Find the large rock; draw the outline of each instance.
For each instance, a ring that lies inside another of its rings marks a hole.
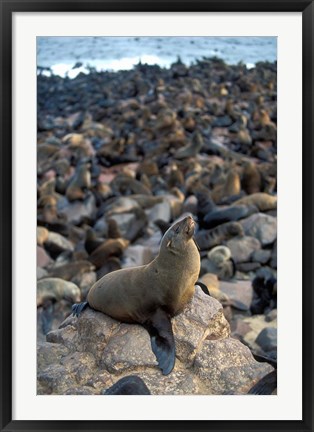
[[[271,251],[266,249],[261,249],[253,252],[251,258],[253,262],[257,262],[261,264],[266,264],[269,260],[271,256]]]
[[[275,217],[261,213],[257,213],[259,214],[254,214],[240,222],[242,224],[244,231],[247,236],[255,237],[261,242],[262,246],[268,245],[273,243],[277,237],[277,220]]]
[[[234,281],[220,281],[220,289],[229,299],[228,303],[237,309],[244,311],[249,311],[253,297],[253,291],[252,284],[250,280],[238,280]]]
[[[277,319],[275,318],[271,320],[263,315],[252,315],[254,316],[244,318],[242,323],[249,324],[250,330],[245,335],[243,339],[246,344],[257,353],[266,353],[262,346],[258,343],[257,339],[263,330],[270,328],[274,329],[270,334],[274,335],[277,331]],[[262,344],[264,343],[264,339],[259,338],[259,342]]]
[[[120,213],[114,214],[109,217],[114,220],[115,220],[122,237],[132,242],[142,233],[144,229],[147,225],[147,221],[146,214],[140,208],[140,211],[136,213],[135,212],[129,213]]]
[[[153,257],[154,258],[150,248],[140,245],[131,245],[124,251],[123,256],[123,262],[122,267],[130,267],[139,266],[147,264],[152,261]]]
[[[277,329],[273,327],[269,327],[263,329],[258,336],[256,340],[256,343],[266,352],[272,351],[276,351],[277,349]]]
[[[38,357],[38,394],[100,394],[103,389],[107,388],[124,376],[136,374],[144,380],[152,394],[221,394],[227,392],[240,394],[244,393],[272,369],[269,365],[256,362],[248,350],[238,341],[230,339],[230,327],[224,317],[221,304],[214,299],[204,294],[197,286],[192,300],[181,314],[173,318],[172,322],[176,345],[176,364],[170,375],[164,377],[157,366],[157,362],[151,348],[150,339],[146,330],[141,325],[121,323],[101,313],[88,308],[78,318],[69,316],[57,330],[48,333],[47,342],[39,344]],[[52,346],[54,351],[49,355]]]
[[[255,361],[249,349],[238,341],[232,338],[228,338],[217,341],[205,341],[203,348],[196,358],[195,363],[196,372],[205,385],[210,389],[211,394],[246,394],[252,386],[252,383],[256,383],[264,376],[266,371],[270,372],[274,369],[269,365],[264,365],[262,369],[260,364]]]
[[[44,249],[43,247],[37,245],[37,267],[41,268],[44,267],[48,266],[52,261],[51,257],[50,257]]]
[[[237,237],[232,239],[226,242],[226,246],[231,250],[232,256],[236,263],[240,263],[249,262],[254,251],[261,249],[261,244],[259,240],[253,237],[249,236],[245,236],[241,238]]]
[[[153,222],[159,219],[164,221],[166,222],[170,222],[172,214],[171,211],[171,206],[168,200],[165,199],[164,201],[153,206],[151,209],[147,210],[147,214],[149,222]]]

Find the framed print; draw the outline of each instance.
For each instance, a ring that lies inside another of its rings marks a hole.
[[[1,174],[1,430],[312,430],[312,211],[313,1],[210,1],[197,2],[26,2],[1,1]]]

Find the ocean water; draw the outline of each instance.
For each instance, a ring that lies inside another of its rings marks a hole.
[[[88,73],[91,67],[99,71],[104,70],[118,71],[132,69],[137,63],[157,64],[163,67],[168,67],[179,58],[187,65],[205,57],[219,57],[229,64],[245,63],[249,67],[253,67],[256,62],[263,61],[275,61],[277,57],[277,38],[273,37],[153,37],[37,37],[37,67],[48,68],[55,74],[72,78],[81,72]],[[42,73],[48,74],[52,73],[47,70]]]

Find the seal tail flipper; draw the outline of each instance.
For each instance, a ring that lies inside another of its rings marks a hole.
[[[158,361],[158,365],[162,371],[163,375],[167,375],[171,372],[174,367],[175,363],[175,342],[170,319],[167,313],[163,309],[158,308],[155,313],[151,315],[150,319],[144,323],[144,326],[150,334],[151,342],[152,349]]]
[[[79,317],[79,316],[83,310],[87,307],[88,303],[89,302],[81,302],[83,303],[73,304],[72,306],[72,310],[73,316],[75,316]]]

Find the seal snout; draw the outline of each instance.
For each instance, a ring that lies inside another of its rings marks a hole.
[[[192,236],[194,233],[195,226],[195,222],[193,218],[191,216],[187,216],[186,221],[185,231],[187,234]]]

